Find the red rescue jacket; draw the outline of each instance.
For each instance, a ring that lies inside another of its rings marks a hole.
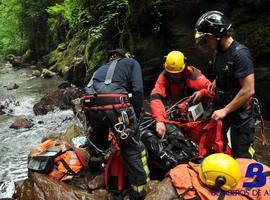
[[[196,91],[200,91],[203,95],[203,100],[213,99],[213,97],[207,90],[208,85],[211,83],[201,72],[200,70],[192,66],[188,66],[185,76],[177,83],[171,81],[167,72],[163,71],[159,76],[157,80],[154,88],[151,93],[151,97],[150,106],[151,107],[154,119],[158,122],[165,121],[167,116],[163,102],[163,100],[168,99],[171,101],[168,103],[174,103],[181,99],[190,95]]]

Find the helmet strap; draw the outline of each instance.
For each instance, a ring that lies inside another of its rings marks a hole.
[[[217,39],[217,48],[215,48],[219,51],[222,51],[221,39]]]

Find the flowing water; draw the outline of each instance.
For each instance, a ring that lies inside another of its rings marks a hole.
[[[61,111],[60,110],[48,113],[47,115],[41,116],[35,116],[33,112],[33,105],[39,101],[44,95],[57,89],[57,87],[62,81],[58,76],[51,79],[36,78],[31,76],[32,70],[31,68],[25,69],[15,70],[8,64],[0,64],[0,102],[8,104],[8,109],[14,110],[10,114],[4,115],[0,115],[0,182],[15,181],[23,180],[27,178],[27,156],[33,146],[41,141],[42,138],[50,132],[59,132],[64,131],[68,124],[70,124],[73,120],[73,114],[71,110]],[[32,120],[33,127],[26,129],[27,128],[15,130],[8,127],[18,118],[26,118]],[[7,90],[7,85],[15,83],[20,87],[13,90]]]

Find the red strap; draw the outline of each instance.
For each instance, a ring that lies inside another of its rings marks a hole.
[[[130,106],[132,104],[128,103],[124,103],[126,104],[116,104],[112,105],[98,106],[93,107],[89,106],[84,106],[84,108],[92,110],[110,110],[116,108],[125,108]]]
[[[126,94],[99,94],[95,95],[84,95],[84,98],[88,98],[99,97],[128,97],[128,95]]]

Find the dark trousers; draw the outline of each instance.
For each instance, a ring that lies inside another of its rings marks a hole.
[[[253,148],[255,133],[255,121],[254,119],[250,119],[247,123],[241,126],[237,126],[231,125],[231,134],[232,152],[234,157],[237,158],[254,158],[255,151]]]
[[[125,162],[125,164],[128,174],[128,178],[131,185],[134,191],[139,193],[143,190],[141,188],[145,185],[148,180],[149,172],[147,165],[147,155],[144,144],[139,140],[139,132],[135,133],[133,137],[124,140],[120,139],[120,134],[114,129],[114,125],[119,122],[118,118],[120,115],[121,110],[125,110],[128,116],[129,120],[129,124],[128,128],[135,129],[137,125],[137,121],[135,113],[133,107],[128,107],[115,110],[86,110],[86,117],[89,124],[92,128],[92,133],[90,133],[89,139],[95,146],[101,150],[106,150],[110,144],[108,137],[109,129],[113,132],[117,139],[120,147],[122,156]],[[91,158],[94,157],[93,161],[100,156],[94,148],[93,149],[90,144],[90,152]]]

